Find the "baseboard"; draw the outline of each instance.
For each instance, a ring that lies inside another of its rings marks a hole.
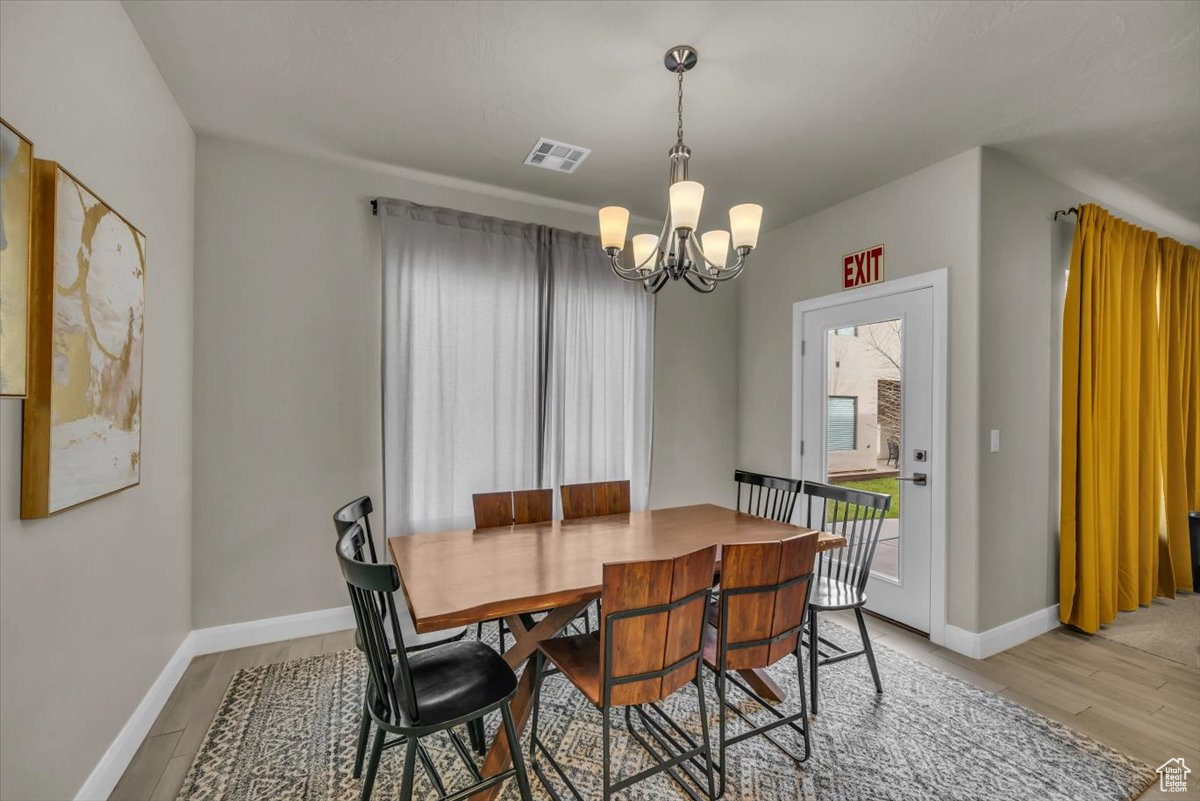
[[[194,655],[193,644],[194,632],[190,632],[184,639],[86,780],[75,796],[75,801],[102,801],[109,797],[148,733]]]
[[[101,801],[109,797],[160,713],[193,657],[203,654],[344,630],[355,626],[352,609],[347,606],[298,614],[194,630],[187,635],[75,796],[75,801]]]
[[[192,634],[196,655],[211,653],[291,639],[329,633],[354,628],[355,620],[350,606],[341,607],[193,630]]]
[[[1013,647],[1059,626],[1059,608],[1057,604],[1046,608],[980,633],[972,632],[947,624],[945,628],[944,646],[956,652],[975,659],[982,659]]]

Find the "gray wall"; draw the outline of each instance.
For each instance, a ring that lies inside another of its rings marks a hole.
[[[1034,172],[1007,155],[991,149],[983,149],[980,308],[980,434],[979,559],[988,568],[979,572],[980,630],[986,630],[1057,603],[1057,508],[1051,518],[1051,498],[1057,499],[1058,476],[1050,468],[1057,450],[1057,413],[1052,412],[1052,327],[1054,296],[1052,288],[1052,211],[1078,204],[1080,193]],[[988,441],[991,429],[1001,430],[1001,451],[991,454]]]
[[[798,301],[841,291],[841,256],[882,241],[885,245],[885,274],[890,279],[946,267],[949,271],[949,398],[948,623],[973,631],[977,629],[979,392],[978,369],[979,245],[981,152],[976,148],[763,235],[761,246],[741,279],[739,436],[738,465],[785,475],[791,471],[792,305]]]
[[[411,172],[303,156],[202,135],[197,144],[196,216],[193,615],[196,628],[346,605],[331,556],[329,517],[338,504],[361,493],[382,497],[379,383],[380,267],[377,229],[366,200],[381,195],[583,231],[595,230],[594,213],[473,191],[461,181],[449,186],[414,179]],[[656,326],[655,427],[651,501],[656,506],[728,497],[735,448],[737,295],[727,290],[701,298],[682,286],[670,286],[659,295]]]
[[[1115,214],[1149,229],[1157,226],[1119,211],[1122,203],[1137,200],[1116,195],[1099,201],[1049,178],[1000,151],[987,148],[970,151],[763,235],[763,245],[741,282],[739,438],[738,463],[773,473],[790,471],[791,424],[791,306],[795,301],[840,292],[839,257],[878,241],[886,244],[886,276],[892,278],[949,266],[949,553],[948,623],[973,632],[984,631],[1057,604],[1058,377],[1054,354],[1065,267],[1061,245],[1069,246],[1071,224],[1053,224],[1053,210],[1098,201]],[[990,429],[1001,430],[1001,451],[990,453]]]
[[[1162,230],[1162,226],[1143,221],[1119,210],[1122,204],[1145,205],[1118,194],[1100,201],[1046,176],[1001,151],[983,149],[980,305],[980,370],[979,563],[980,630],[986,630],[1058,603],[1058,500],[1060,375],[1056,363],[1063,288],[1075,216],[1057,226],[1052,220],[1054,210],[1096,201],[1116,215],[1146,228]],[[1001,430],[1001,451],[992,454],[986,444],[990,429]],[[1060,246],[1055,235],[1065,237]]]
[[[74,795],[190,629],[189,548],[191,513],[193,135],[119,3],[103,2],[73,4],[5,2],[0,5],[0,115],[34,141],[36,156],[60,161],[147,234],[147,254],[142,485],[41,521],[19,521],[21,400],[0,399],[0,739],[0,798],[63,799]]]

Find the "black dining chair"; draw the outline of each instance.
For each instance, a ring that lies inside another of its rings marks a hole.
[[[370,672],[366,706],[376,729],[362,789],[362,801],[369,800],[383,749],[404,744],[406,751],[400,790],[400,801],[412,801],[416,762],[421,760],[441,800],[460,801],[514,777],[523,801],[533,801],[520,747],[512,749],[512,767],[484,778],[453,727],[480,720],[488,713],[499,709],[508,742],[518,743],[510,705],[517,688],[517,678],[503,658],[485,644],[473,640],[455,641],[408,653],[397,615],[394,596],[400,589],[400,576],[394,564],[375,564],[365,559],[364,546],[368,540],[361,525],[352,524],[338,541],[335,551],[348,591]],[[438,732],[445,732],[475,783],[468,787],[447,793],[420,740]],[[388,734],[399,735],[389,743],[386,739]]]
[[[744,470],[735,470],[734,479],[737,484],[737,510],[749,514],[770,519],[779,522],[790,523],[803,483],[800,479],[786,478],[756,473]]]
[[[334,513],[335,535],[338,540],[354,525],[360,525],[363,529],[370,561],[373,565],[379,562],[371,529],[370,515],[373,511],[373,505],[369,496],[362,496],[344,505]],[[411,635],[406,641],[409,650],[418,650],[460,639],[465,635],[465,628],[439,631],[424,635]],[[370,720],[365,697],[356,750],[353,776],[358,779],[361,775],[370,727]],[[471,741],[477,751],[482,752],[485,748],[482,724],[470,726]],[[361,651],[365,650],[360,633],[356,631],[356,647]],[[403,612],[407,615],[407,602]]]
[[[820,553],[817,560],[816,576],[808,606],[808,646],[810,665],[810,710],[815,716],[818,706],[818,667],[861,656],[866,657],[877,694],[883,691],[863,614],[871,565],[884,520],[891,504],[891,495],[846,488],[841,486],[805,481],[803,488],[807,504],[806,527],[845,537],[846,546]],[[822,612],[854,609],[862,644],[861,650],[849,651],[819,635],[818,615]]]

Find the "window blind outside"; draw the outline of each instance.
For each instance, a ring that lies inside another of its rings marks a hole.
[[[856,449],[857,397],[849,396],[828,396],[827,425],[827,451],[852,451]]]

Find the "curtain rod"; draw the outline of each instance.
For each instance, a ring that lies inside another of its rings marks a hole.
[[[1078,208],[1073,206],[1065,210],[1058,210],[1054,212],[1053,220],[1056,221],[1058,220],[1060,215],[1074,214],[1078,217],[1079,212]]]

